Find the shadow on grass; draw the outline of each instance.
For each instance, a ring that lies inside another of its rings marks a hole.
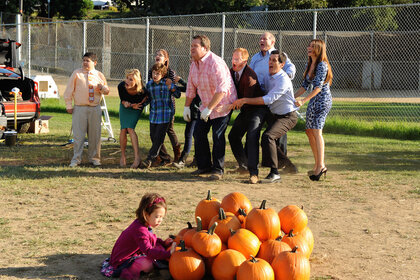
[[[102,254],[58,254],[56,255],[51,255],[40,258],[41,266],[21,267],[12,267],[0,268],[0,278],[5,277],[15,277],[21,279],[70,279],[108,279],[100,274],[100,266],[103,260],[110,256]]]
[[[81,166],[74,168],[65,168],[61,166],[62,170],[42,170],[42,168],[49,167],[56,169],[57,165],[51,164],[52,165],[14,166],[15,165],[4,166],[0,170],[0,177],[14,179],[35,179],[56,178],[71,177],[75,178],[86,177],[94,177],[120,179],[137,179],[143,181],[173,181],[184,182],[207,181],[205,177],[194,176],[189,173],[195,170],[193,169],[188,169],[188,171],[181,171],[178,169],[171,167],[163,167],[147,169],[139,169],[131,170],[127,168],[121,169],[115,165],[109,166],[104,165],[100,167],[94,167],[81,165]]]
[[[0,268],[0,280],[2,276],[7,277],[15,277],[19,279],[45,279],[72,280],[81,279],[86,280],[109,279],[116,279],[114,278],[107,278],[100,273],[100,269],[102,262],[110,255],[98,254],[59,254],[42,257],[40,260],[40,266],[22,267],[12,267]],[[141,275],[140,279],[149,280],[159,280],[172,279],[168,270],[158,270],[156,269],[150,273]],[[213,279],[207,275],[203,279],[208,280]]]

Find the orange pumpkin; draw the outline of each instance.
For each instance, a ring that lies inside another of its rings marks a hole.
[[[306,239],[305,239],[300,235],[294,235],[294,231],[292,230],[291,230],[288,235],[283,236],[282,240],[286,243],[292,248],[298,247],[297,248],[298,252],[302,253],[305,257],[309,259],[311,252],[308,244]]]
[[[242,253],[245,257],[246,258],[248,258],[252,255],[256,256],[258,252],[260,247],[261,243],[257,236],[249,230],[240,228],[235,232],[236,231],[231,231],[231,235],[228,240],[228,248],[236,250]]]
[[[186,279],[193,280],[199,280],[203,278],[205,274],[205,266],[202,257],[195,252],[191,249],[185,249],[185,244],[182,240],[180,243],[182,249],[171,254],[169,261],[169,270],[172,277],[176,280],[182,280]]]
[[[303,210],[303,205],[301,209],[298,206],[294,205],[290,205],[283,207],[278,213],[281,223],[281,230],[287,234],[293,229],[294,233],[297,234],[299,233],[307,226],[308,220],[306,213]]]
[[[272,239],[264,241],[261,245],[257,257],[261,258],[268,262],[269,263],[271,263],[275,256],[276,256],[281,252],[285,251],[289,251],[292,249],[291,248],[287,243],[283,242],[281,237],[277,238],[278,239],[272,240]]]
[[[192,228],[192,229],[187,230],[184,234],[182,239],[184,240],[185,244],[186,247],[191,248],[192,248],[192,238],[196,232],[198,232],[202,230],[201,222],[201,218],[200,217],[196,217],[197,226]]]
[[[244,209],[241,208],[238,210],[239,214],[238,213],[237,217],[239,220],[241,224],[241,228],[245,228],[245,222],[247,214]]]
[[[259,258],[254,258],[252,255],[251,258],[241,264],[237,271],[236,280],[246,280],[250,279],[257,280],[274,280],[274,272],[271,266],[268,262],[263,259]]]
[[[195,212],[195,217],[200,216],[202,220],[202,229],[208,229],[210,221],[214,216],[218,214],[220,206],[220,201],[215,198],[212,198],[211,194],[211,190],[208,190],[208,194],[206,199],[201,200],[196,207]]]
[[[204,259],[206,269],[206,273],[211,273],[213,264],[215,259],[218,255],[217,256],[205,258]],[[219,254],[222,252],[227,249],[227,245],[224,243],[222,243],[222,248],[220,253]]]
[[[223,243],[226,243],[228,239],[230,236],[230,229],[235,230],[240,229],[241,225],[238,219],[234,214],[229,212],[225,212],[223,208],[219,208],[219,214],[213,217],[211,221],[210,222],[210,226],[212,226],[215,222],[219,223],[215,230],[215,233],[219,236]]]
[[[195,233],[192,239],[192,246],[195,251],[204,257],[211,257],[215,256],[221,252],[222,244],[221,240],[218,235],[214,233],[215,229],[217,226],[217,222],[212,225],[212,227],[207,231],[203,230]]]
[[[194,229],[192,226],[193,225],[189,222],[187,222],[187,227],[180,230],[179,232],[174,239],[174,243],[175,241],[178,246],[180,244],[180,240],[183,239],[184,234],[189,230]]]
[[[239,192],[234,192],[229,194],[224,197],[221,203],[221,207],[227,212],[231,212],[237,216],[239,215],[239,209],[243,209],[246,214],[250,212],[252,208],[252,207],[251,203],[247,197],[243,194]]]
[[[251,210],[247,216],[245,224],[245,228],[251,231],[256,234],[261,241],[264,241],[269,239],[273,239],[277,238],[280,234],[281,229],[280,220],[278,215],[276,211],[271,208],[265,208],[266,200],[263,200],[261,204],[260,208],[255,208]]]
[[[239,267],[246,259],[241,253],[232,249],[228,249],[221,252],[215,259],[212,266],[212,275],[215,280],[234,280]]]
[[[308,259],[302,254],[297,251],[297,247],[295,247],[290,251],[285,251],[276,256],[271,264],[274,271],[275,276],[275,280],[310,280],[310,264]]]
[[[299,235],[300,235],[302,239],[306,240],[307,245],[308,243],[309,251],[309,256],[312,253],[314,245],[314,237],[312,232],[308,226],[306,226],[301,232]]]

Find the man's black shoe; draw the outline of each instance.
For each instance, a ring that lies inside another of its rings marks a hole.
[[[208,168],[204,169],[198,169],[192,172],[191,175],[200,175],[211,174],[212,170],[211,168]]]

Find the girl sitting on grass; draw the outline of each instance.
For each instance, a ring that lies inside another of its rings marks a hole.
[[[157,193],[148,193],[143,196],[136,212],[137,217],[128,228],[123,231],[117,240],[113,248],[110,258],[106,259],[102,264],[101,273],[108,277],[120,277],[127,280],[134,279],[139,279],[141,271],[147,273],[152,271],[154,265],[160,268],[167,267],[167,261],[174,250],[174,245],[169,251],[166,249],[172,245],[173,241],[170,237],[164,241],[156,236],[151,229],[159,226],[162,222],[167,210],[165,199]]]

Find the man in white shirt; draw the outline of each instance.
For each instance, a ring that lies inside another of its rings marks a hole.
[[[279,167],[278,162],[280,160],[286,164],[291,164],[289,159],[277,145],[276,141],[296,125],[297,118],[295,102],[292,83],[289,77],[283,69],[287,58],[283,53],[281,55],[278,50],[273,50],[269,58],[269,74],[264,80],[267,94],[261,97],[251,98],[243,98],[236,100],[233,104],[234,109],[241,108],[244,104],[261,105],[267,105],[272,113],[268,118],[268,126],[262,137],[261,143],[262,149],[262,166],[270,167],[270,174],[265,178],[264,182],[273,182],[281,180],[278,170]]]
[[[259,42],[260,52],[256,53],[252,58],[249,66],[254,70],[257,75],[260,84],[262,89],[266,91],[264,83],[264,79],[268,76],[268,63],[271,52],[276,49],[274,48],[275,42],[275,38],[273,34],[269,32],[265,32],[265,33],[261,35]],[[285,55],[286,59],[283,69],[292,81],[295,76],[296,70],[295,66],[288,57],[287,54],[283,53]],[[294,174],[298,172],[296,166],[292,163],[287,164],[283,162],[280,164],[285,167],[284,172]],[[278,140],[278,144],[286,156],[287,154],[287,134]]]

